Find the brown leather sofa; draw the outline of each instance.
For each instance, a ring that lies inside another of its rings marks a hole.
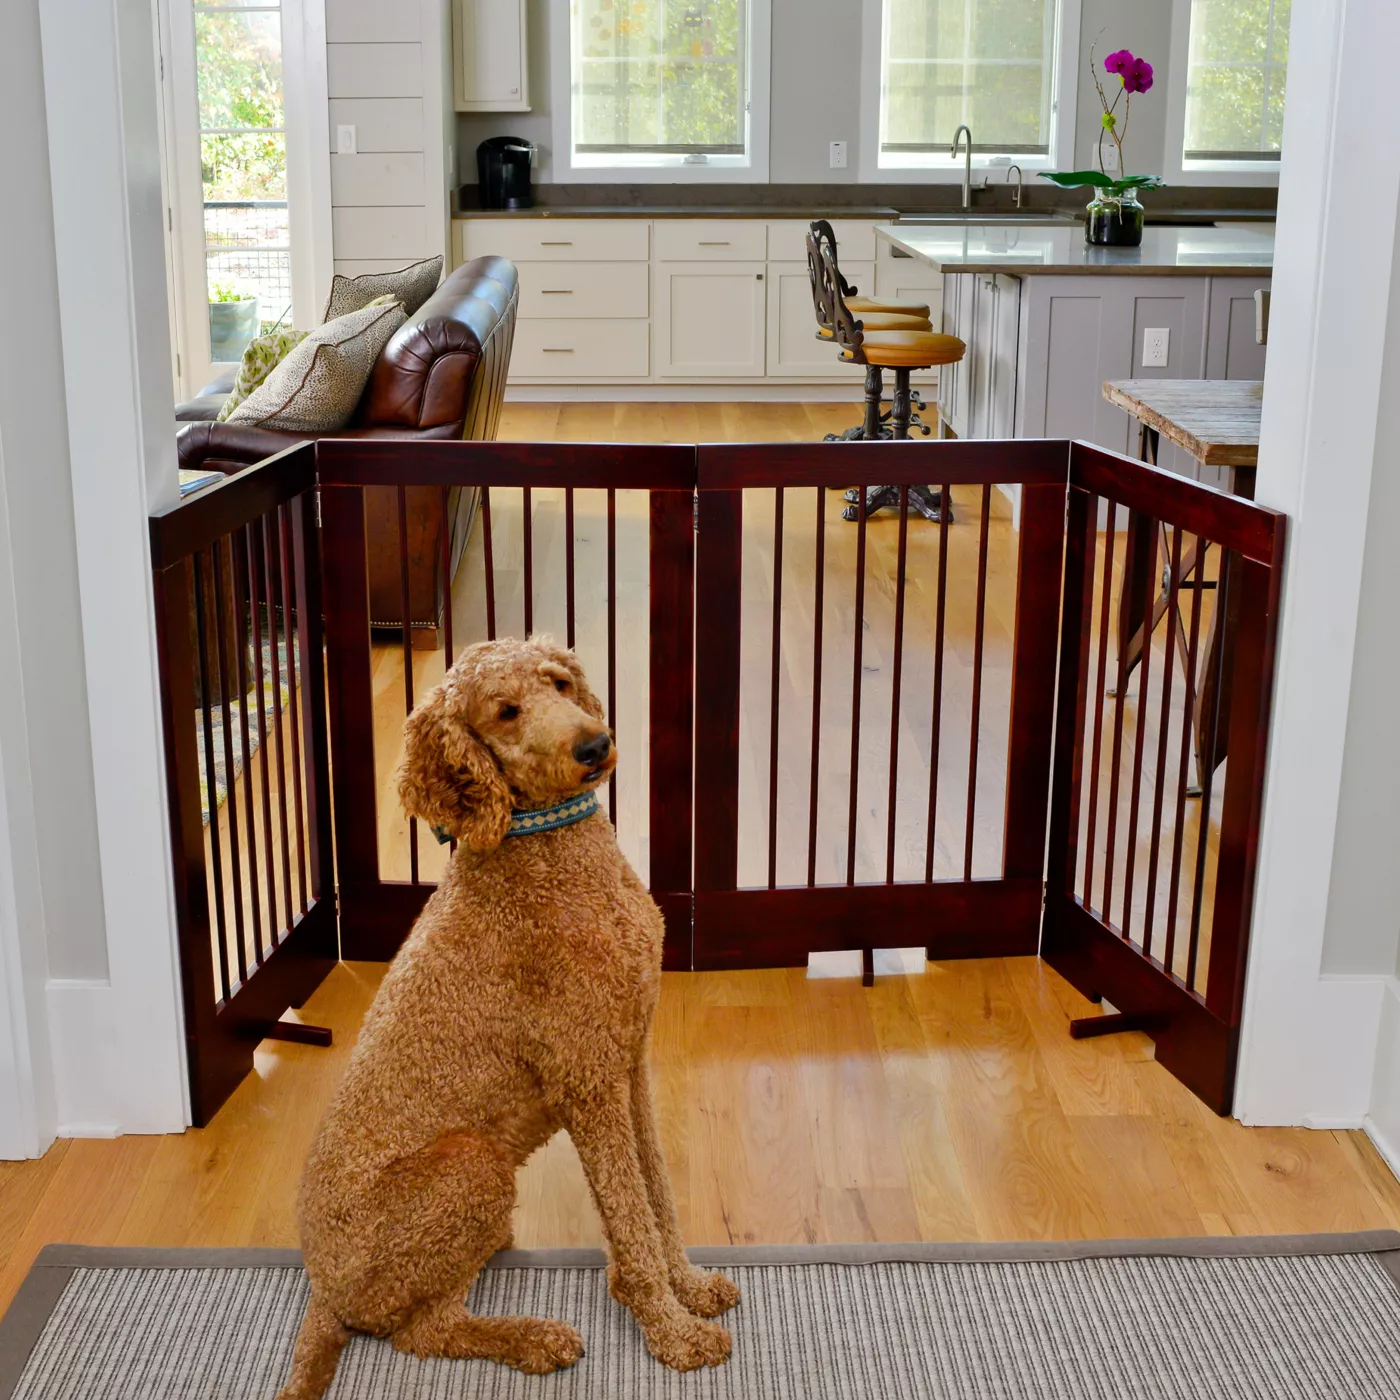
[[[518,298],[516,266],[504,258],[483,256],[453,271],[418,312],[399,329],[382,353],[349,426],[326,436],[363,439],[495,440],[511,353]],[[407,491],[410,619],[415,646],[435,647],[447,590],[440,576],[443,501],[437,487],[410,487]],[[256,426],[187,420],[177,435],[179,468],[237,472],[305,438]],[[396,487],[386,486],[366,490],[368,568],[371,617],[374,626],[401,628],[403,611]],[[454,574],[477,510],[476,490],[453,490],[447,495],[451,569]],[[207,394],[192,402],[207,413]]]

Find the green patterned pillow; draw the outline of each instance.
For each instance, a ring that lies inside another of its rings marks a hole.
[[[308,334],[304,331],[288,330],[274,330],[251,341],[245,350],[232,390],[217,416],[216,422],[227,421],[235,409],[260,385],[287,354]]]

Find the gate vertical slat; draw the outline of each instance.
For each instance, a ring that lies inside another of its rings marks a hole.
[[[335,877],[326,696],[325,656],[322,633],[323,597],[318,530],[311,516],[311,501],[304,494],[291,501],[290,510],[293,534],[298,646],[303,674],[300,688],[303,743],[307,777],[307,838],[312,898],[318,902],[334,895]]]
[[[1220,871],[1215,900],[1215,928],[1230,931],[1233,936],[1213,938],[1207,980],[1207,1007],[1231,1026],[1239,1026],[1242,1012],[1245,965],[1252,914],[1252,899],[1262,815],[1263,781],[1267,755],[1267,717],[1273,682],[1276,623],[1281,593],[1281,570],[1246,559],[1239,561],[1240,627],[1235,639],[1236,659],[1230,733],[1230,779],[1227,783],[1221,820]],[[1283,523],[1279,519],[1277,549],[1281,558]]]
[[[370,909],[354,898],[354,888],[370,886],[378,882],[378,816],[373,747],[367,740],[373,733],[373,703],[368,625],[368,584],[364,490],[353,486],[321,486],[326,594],[334,602],[327,615],[330,708],[330,738],[338,793],[354,792],[356,802],[336,801],[334,826],[342,911],[341,928],[342,947],[347,958],[373,958],[384,954],[377,923]]]
[[[1032,484],[1022,487],[1009,737],[1003,874],[1006,879],[1042,879],[1044,870],[1051,764],[1051,741],[1055,703],[1056,641],[1059,628],[1059,596],[1048,580],[1059,580],[1063,568],[1073,569],[1077,563],[1065,564],[1066,489],[1059,485]]]
[[[739,774],[741,577],[743,500],[741,490],[700,492],[699,527],[695,574],[696,610],[695,667],[701,681],[696,694],[696,732],[704,741],[697,741],[695,789],[695,893],[734,889],[738,876],[738,807],[736,799]]]
[[[650,885],[667,923],[663,966],[686,970],[692,966],[692,839],[695,773],[694,750],[694,677],[695,537],[693,493],[678,491],[653,491],[650,498],[650,738]],[[615,555],[614,522],[610,509],[609,524],[610,689],[615,647]]]

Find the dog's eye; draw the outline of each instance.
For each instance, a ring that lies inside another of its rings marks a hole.
[[[516,719],[519,714],[519,707],[512,704],[508,704],[501,707],[498,717],[501,721],[508,721]]]
[[[557,691],[564,692],[569,688],[570,683],[567,679],[561,678],[555,678],[554,683]]]

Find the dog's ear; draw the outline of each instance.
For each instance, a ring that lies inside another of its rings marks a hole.
[[[559,646],[549,635],[532,639],[548,660],[567,669],[573,679],[576,701],[588,714],[601,722],[607,723],[603,706],[589,685],[580,660],[573,651]]]
[[[487,851],[499,845],[510,825],[512,809],[509,787],[485,745],[464,721],[451,715],[445,686],[437,686],[411,714],[405,726],[404,756],[398,774],[399,795],[405,811],[477,851]]]

